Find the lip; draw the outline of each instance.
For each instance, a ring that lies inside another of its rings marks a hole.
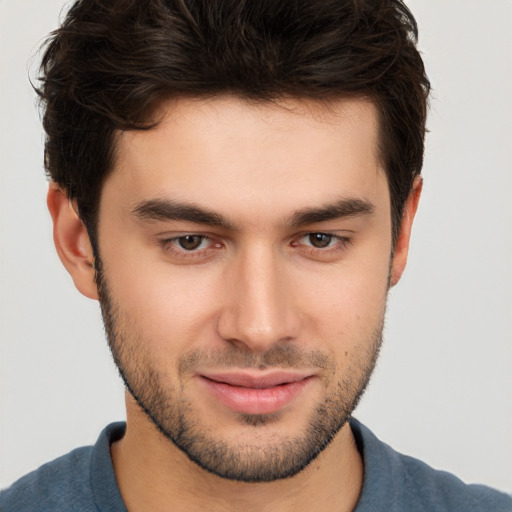
[[[297,372],[276,371],[265,374],[246,372],[208,373],[199,375],[200,379],[212,395],[224,405],[234,412],[248,414],[272,414],[282,409],[304,392],[314,377],[311,373]]]

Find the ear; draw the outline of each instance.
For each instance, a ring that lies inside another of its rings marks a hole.
[[[53,237],[57,252],[63,264],[71,276],[77,289],[84,295],[93,299],[98,299],[97,288],[94,277],[95,277],[94,260],[92,248],[87,231],[65,191],[60,188],[56,183],[51,182],[47,197],[47,203],[53,222]]]
[[[400,279],[405,268],[407,261],[412,226],[421,194],[423,182],[421,176],[417,176],[414,181],[412,189],[405,203],[399,234],[395,244],[394,253],[391,269],[390,286],[396,285]]]

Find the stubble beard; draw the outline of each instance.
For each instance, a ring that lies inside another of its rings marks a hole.
[[[181,358],[178,364],[180,371],[201,362],[242,368],[301,367],[318,367],[333,378],[339,379],[329,384],[330,391],[313,412],[305,429],[298,435],[268,439],[261,430],[279,421],[279,413],[262,415],[239,414],[240,427],[251,427],[253,443],[231,443],[219,438],[214,431],[201,423],[200,413],[194,412],[193,404],[187,401],[178,389],[165,386],[159,373],[144,352],[146,345],[141,336],[137,336],[110,295],[106,280],[102,272],[98,271],[96,277],[106,335],[115,363],[127,389],[147,416],[161,433],[201,468],[222,478],[244,482],[269,482],[294,476],[308,466],[329,444],[350,418],[368,384],[376,363],[382,340],[384,318],[374,330],[369,340],[362,340],[360,347],[363,354],[358,354],[355,364],[346,368],[341,376],[336,375],[335,368],[321,352],[304,352],[292,345],[276,345],[264,354],[256,354],[234,346],[221,353],[189,352]]]

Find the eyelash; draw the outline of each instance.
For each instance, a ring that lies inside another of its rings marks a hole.
[[[207,252],[221,248],[222,244],[214,242],[210,236],[196,233],[191,233],[165,239],[160,241],[160,245],[164,251],[178,258],[185,259],[189,261],[195,258],[205,258]],[[179,241],[188,237],[201,237],[201,246],[204,241],[210,241],[211,243],[208,247],[201,249],[187,250],[183,247],[179,248]]]
[[[198,258],[205,260],[212,256],[211,252],[223,247],[222,243],[216,242],[208,235],[197,233],[188,233],[186,234],[162,240],[158,242],[164,251],[178,258],[189,261]],[[352,242],[351,238],[327,232],[309,232],[295,238],[289,245],[293,247],[298,247],[302,246],[304,251],[310,255],[318,257],[334,255],[344,251]],[[197,237],[201,238],[200,246],[206,241],[210,241],[209,247],[189,250],[179,246],[179,241],[188,237]],[[314,246],[300,243],[300,241],[312,236],[313,235],[318,235],[330,237],[329,245],[323,248],[314,247]]]
[[[309,232],[299,237],[296,241],[292,241],[291,245],[294,247],[299,247],[301,240],[306,239],[314,235],[318,235],[325,236],[330,238],[328,246],[322,248],[311,245],[302,244],[304,248],[310,255],[319,257],[325,256],[325,257],[337,254],[344,251],[350,245],[352,241],[349,237],[337,235],[329,232]]]

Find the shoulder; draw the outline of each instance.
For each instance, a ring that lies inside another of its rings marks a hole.
[[[89,476],[92,452],[92,447],[83,447],[74,450],[67,454],[45,464],[36,470],[26,475],[17,481],[8,488],[0,493],[0,508],[1,512],[21,511],[25,512],[46,511],[95,510],[94,504],[91,498],[90,480]]]
[[[111,424],[103,430],[94,446],[78,448],[65,455],[45,464],[35,471],[23,477],[8,488],[0,492],[0,512],[88,512],[107,511],[126,512],[117,484],[110,454],[110,445],[124,435],[126,425],[121,422]]]
[[[467,484],[451,473],[434,469],[421,461],[411,457],[397,454],[403,469],[404,499],[416,503],[423,503],[427,505],[426,510],[451,511],[455,510],[497,512],[512,512],[512,498],[506,494],[484,485]]]
[[[506,494],[482,485],[468,485],[452,474],[434,469],[418,459],[398,453],[380,440],[364,426],[355,420],[351,420],[351,427],[358,446],[363,456],[365,467],[364,483],[360,501],[355,511],[362,512],[369,510],[381,510],[384,502],[386,511],[399,512],[405,510],[446,512],[450,511],[481,512],[512,512],[512,498]]]

